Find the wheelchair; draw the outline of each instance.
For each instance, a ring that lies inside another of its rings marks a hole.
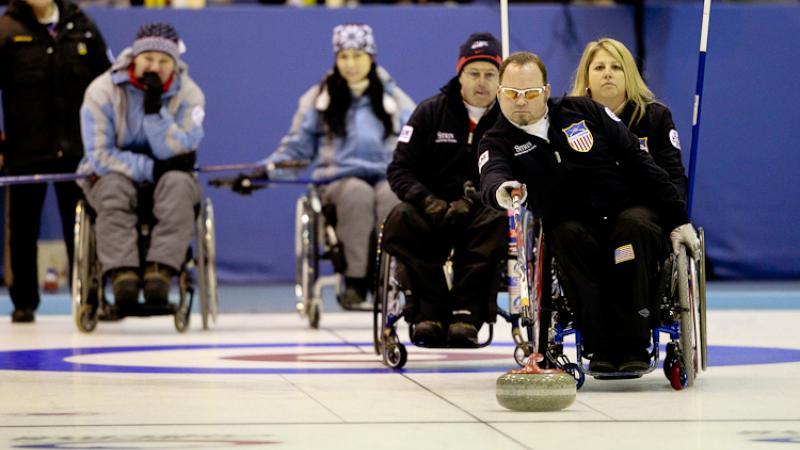
[[[203,329],[209,329],[209,319],[215,322],[217,315],[217,284],[216,273],[214,215],[213,206],[210,199],[206,199],[196,212],[195,227],[196,240],[193,247],[187,248],[187,255],[178,273],[179,303],[160,306],[140,305],[134,309],[120,314],[113,305],[108,303],[105,292],[107,277],[103,274],[97,253],[95,229],[96,214],[85,200],[80,200],[76,208],[76,216],[74,230],[74,250],[71,293],[73,318],[79,330],[86,333],[94,331],[99,320],[113,321],[132,316],[174,315],[174,327],[179,333],[188,330],[196,283],[198,288]],[[138,227],[140,254],[146,250],[151,226],[154,220],[143,219],[141,214]]]
[[[345,288],[344,275],[347,265],[343,247],[336,234],[336,216],[335,205],[323,205],[320,196],[320,187],[326,183],[308,183],[307,192],[296,201],[295,234],[295,285],[296,309],[302,318],[307,318],[309,325],[316,330],[319,326],[323,306],[322,295],[322,288],[332,287],[341,306],[346,310],[371,311],[373,306],[367,302],[350,307],[340,301]],[[330,261],[333,273],[323,276],[322,261]]]
[[[405,299],[410,293],[399,271],[400,264],[396,257],[381,248],[380,242],[383,237],[382,232],[378,240],[377,253],[375,299],[373,310],[373,340],[375,353],[381,356],[384,364],[393,369],[402,369],[407,361],[408,353],[397,332],[397,325],[405,314],[404,307]],[[487,320],[488,334],[483,341],[468,348],[482,348],[491,344],[494,334],[494,324],[498,315],[511,324],[512,337],[517,344],[514,354],[527,347],[525,343],[533,341],[536,330],[532,321],[524,320],[516,271],[519,261],[526,259],[518,256],[514,243],[520,232],[528,233],[532,230],[533,216],[527,212],[521,216],[514,216],[509,213],[510,233],[509,254],[507,260],[500,265],[505,267],[506,276],[501,276],[500,291],[509,291],[509,308],[506,310],[493,303]],[[449,258],[442,267],[448,287],[452,288],[453,271],[452,264]],[[413,342],[414,324],[409,322],[409,341]],[[446,346],[430,348],[466,348]],[[522,223],[523,227],[515,227],[516,222]],[[533,256],[528,253],[527,258]]]
[[[545,356],[544,366],[561,368],[575,377],[578,389],[582,386],[587,375],[600,379],[627,379],[638,378],[656,369],[660,358],[662,333],[667,336],[666,353],[663,362],[663,372],[673,389],[678,390],[692,386],[697,375],[707,369],[707,352],[704,230],[698,227],[701,248],[699,262],[688,256],[684,247],[678,255],[671,253],[661,265],[657,278],[656,293],[652,306],[655,310],[649,368],[640,372],[593,372],[582,362],[586,354],[580,330],[575,328],[573,322],[574,313],[558,280],[558,266],[545,245],[541,222],[537,219],[532,242],[534,259],[530,264],[528,274],[532,275],[531,300],[529,315],[536,328],[535,339],[519,344],[515,352],[515,359],[519,365],[524,365],[530,355],[537,353]],[[574,334],[577,359],[573,363],[564,352],[564,339]]]

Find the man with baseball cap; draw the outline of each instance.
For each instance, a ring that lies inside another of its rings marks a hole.
[[[123,51],[109,70],[92,82],[87,90],[81,110],[81,126],[86,154],[77,171],[97,176],[82,186],[89,202],[96,212],[97,253],[104,273],[110,275],[115,302],[121,316],[138,304],[139,289],[143,289],[147,305],[161,306],[167,303],[171,280],[183,263],[193,231],[195,205],[199,202],[200,189],[193,175],[197,148],[203,136],[204,94],[188,74],[188,67],[180,58],[183,45],[175,29],[167,23],[152,23],[141,26],[132,45]],[[144,194],[152,198],[152,213],[156,221],[150,232],[150,245],[140,262],[137,229],[139,203]]]
[[[506,218],[502,213],[485,208],[476,195],[479,180],[477,146],[484,132],[496,122],[499,110],[495,97],[502,58],[500,44],[490,33],[473,33],[460,48],[454,77],[435,95],[419,105],[402,131],[387,176],[392,189],[403,202],[390,213],[384,227],[383,248],[400,260],[412,292],[408,297],[407,320],[414,325],[413,341],[419,345],[435,347],[443,345],[466,347],[477,345],[479,327],[494,315],[499,281],[499,268],[506,249]],[[449,256],[453,265],[452,288],[448,289],[442,268]]]

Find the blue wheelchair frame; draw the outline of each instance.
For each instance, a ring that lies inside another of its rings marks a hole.
[[[699,227],[698,232],[701,243],[701,255],[698,262],[686,256],[686,249],[682,247],[679,254],[671,254],[662,268],[657,289],[660,295],[656,302],[659,314],[659,325],[652,328],[652,347],[648,369],[640,372],[593,372],[583,363],[584,353],[581,332],[572,326],[571,320],[565,324],[563,319],[554,321],[559,313],[571,314],[561,287],[558,283],[557,268],[552,258],[546,255],[541,230],[536,239],[536,258],[534,270],[539,273],[537,291],[534,295],[534,308],[541,324],[546,326],[534,347],[525,349],[526,356],[534,351],[545,355],[547,365],[564,369],[575,377],[578,389],[583,385],[587,374],[597,379],[619,379],[638,378],[655,370],[660,359],[661,333],[668,336],[663,370],[672,387],[677,390],[692,386],[698,373],[706,369],[707,351],[706,320],[704,231]],[[563,352],[564,340],[573,335],[576,345],[576,362],[571,362]],[[550,281],[550,290],[545,289],[546,280]],[[550,312],[549,316],[543,315],[541,311]]]

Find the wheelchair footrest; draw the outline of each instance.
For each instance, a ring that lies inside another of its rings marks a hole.
[[[124,318],[118,314],[117,309],[114,305],[108,304],[103,302],[98,311],[97,316],[98,320],[104,322],[112,322],[119,321]]]
[[[633,379],[640,378],[649,371],[643,371],[641,372],[587,372],[588,375],[592,376],[596,379],[601,380],[612,380]]]
[[[344,310],[351,311],[374,311],[374,305],[372,301],[366,301],[359,303],[354,304],[350,304],[343,302],[337,298],[338,303]]]
[[[133,307],[115,308],[117,314],[120,318],[127,317],[143,317],[167,315],[174,315],[178,308],[177,304],[168,303],[161,305],[157,305],[139,304]]]

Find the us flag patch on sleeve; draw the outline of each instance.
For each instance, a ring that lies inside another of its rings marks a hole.
[[[405,125],[402,129],[398,138],[398,141],[404,143],[409,143],[411,138],[413,134],[413,127],[408,125]]]
[[[631,260],[635,259],[634,251],[632,245],[633,244],[626,244],[616,249],[614,253],[615,264],[617,264]]]

